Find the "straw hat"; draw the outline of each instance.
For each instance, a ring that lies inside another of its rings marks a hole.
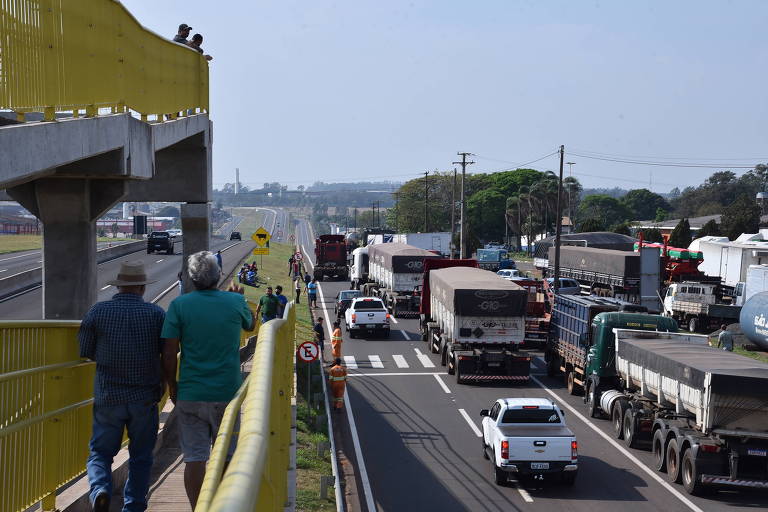
[[[135,261],[131,262],[126,262],[121,264],[120,270],[115,280],[108,281],[107,284],[117,286],[139,286],[157,282],[157,280],[148,280],[143,262],[144,261]]]

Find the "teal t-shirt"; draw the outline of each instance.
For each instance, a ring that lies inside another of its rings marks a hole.
[[[216,290],[202,290],[185,294],[172,301],[166,314],[161,337],[180,339],[181,355],[178,385],[178,399],[188,401],[227,402],[233,398],[241,384],[239,348],[241,330],[250,327],[251,314],[245,299],[241,294]]]

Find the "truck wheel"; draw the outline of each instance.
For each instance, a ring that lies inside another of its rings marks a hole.
[[[577,471],[571,471],[567,472],[563,472],[561,475],[561,482],[565,485],[571,486],[575,484],[576,479],[577,475]]]
[[[147,254],[152,254],[152,250],[151,249],[147,249]]]
[[[637,448],[637,434],[635,422],[635,414],[631,408],[625,411],[623,421],[623,437],[626,445],[631,448]]]
[[[502,486],[506,484],[508,480],[507,479],[507,474],[499,468],[497,468],[494,462],[493,466],[493,478],[496,485]]]
[[[625,410],[628,409],[628,405],[626,401],[620,399],[615,401],[612,410],[611,416],[615,437],[618,439],[623,439],[623,422]]]
[[[440,351],[439,347],[435,348],[435,341],[433,336],[428,342],[428,347],[430,352],[436,354],[440,352]]]
[[[579,394],[578,386],[575,382],[575,372],[572,370],[568,370],[566,376],[566,382],[568,393],[573,396],[575,396]]]
[[[683,487],[689,494],[699,496],[706,493],[707,488],[701,481],[701,472],[698,466],[696,459],[693,454],[693,449],[687,449],[683,455],[680,468]]]
[[[586,392],[586,403],[588,415],[593,418],[597,418],[601,416],[599,407],[598,406],[598,402],[597,387],[594,383],[590,383]]]
[[[447,348],[444,348],[441,352],[441,364],[442,366],[446,366],[447,364]]]
[[[458,365],[459,364],[454,364],[454,368],[456,380],[457,385],[458,384],[463,384],[464,380],[461,375],[460,369]]]
[[[666,454],[667,480],[672,483],[680,483],[681,479],[680,462],[680,457],[678,441],[676,438],[672,438],[668,443],[666,450]]]
[[[691,317],[688,322],[688,330],[693,333],[697,332],[699,326],[698,325],[698,319],[695,317]]]
[[[654,459],[656,470],[660,472],[666,472],[665,441],[665,437],[662,429],[658,429],[654,434],[652,442],[652,452]]]
[[[488,455],[487,449],[487,445],[486,445],[484,440],[485,439],[481,440],[482,448],[482,452],[483,456],[486,460],[490,460],[490,458]]]

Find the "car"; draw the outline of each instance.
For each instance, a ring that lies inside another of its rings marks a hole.
[[[352,300],[351,304],[344,313],[345,322],[344,320],[345,327],[351,338],[355,338],[358,334],[365,333],[379,333],[388,339],[390,332],[390,315],[381,299],[376,297],[359,297]]]
[[[503,269],[496,272],[496,274],[508,280],[520,279],[525,277],[519,270],[515,269]]]
[[[237,231],[233,231],[230,235],[229,240],[242,240],[241,233]]]
[[[558,480],[567,485],[575,484],[578,471],[578,444],[575,436],[565,423],[565,413],[552,401],[545,398],[502,398],[496,400],[490,409],[480,410],[482,421],[483,456],[491,461],[494,467],[494,480],[497,485],[504,485],[512,474],[516,479],[533,478]]]
[[[577,280],[566,278],[560,278],[560,282],[559,293],[563,295],[581,295],[581,287]],[[552,288],[554,287],[554,278],[548,278],[547,281],[548,285]]]
[[[342,290],[336,295],[335,301],[334,312],[337,318],[341,318],[344,314],[346,310],[350,305],[353,299],[361,296],[362,295],[361,291],[357,290]]]
[[[155,252],[164,251],[169,255],[174,254],[174,239],[168,231],[152,231],[147,238],[147,254],[151,254]]]
[[[168,229],[167,231],[171,236],[173,238],[181,237],[182,235],[182,231],[179,229]]]

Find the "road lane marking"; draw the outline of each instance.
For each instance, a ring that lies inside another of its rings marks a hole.
[[[178,281],[176,281],[167,288],[164,290],[159,294],[150,302],[155,303],[156,303],[161,299],[175,287],[178,287]]]
[[[409,365],[405,359],[402,355],[396,354],[398,355],[393,355],[392,357],[395,362],[396,366],[399,368],[409,368]]]
[[[345,366],[350,369],[357,369],[358,367],[357,363],[354,356],[343,356]]]
[[[107,289],[112,285],[107,285],[101,288],[102,291]]]
[[[9,270],[7,269],[4,269],[0,270],[0,272],[5,272]]]
[[[519,481],[515,479],[509,479],[510,483],[514,486],[525,502],[529,503],[533,503],[534,501],[533,499],[527,491],[527,490],[523,488]]]
[[[402,333],[406,340],[411,341],[411,339],[409,335],[406,331],[401,329],[400,332]]]
[[[394,315],[392,315],[391,314],[390,319],[394,324],[398,324],[399,323],[396,319]]]
[[[424,376],[443,375],[447,375],[447,372],[382,372],[380,373],[349,373],[347,377],[369,377],[392,376]]]
[[[373,368],[384,368],[384,366],[379,356],[377,355],[369,355],[369,357],[370,363]]]
[[[16,256],[0,259],[0,262],[26,257],[28,257],[32,255],[33,254],[24,254]]]
[[[451,392],[450,390],[438,374],[433,374],[435,378],[444,391],[445,393],[450,394]]]
[[[623,446],[622,446],[611,437],[605,433],[574,408],[546,386],[537,378],[532,376],[530,379],[561,404],[593,431],[603,438],[631,461],[639,468],[660,484],[683,503],[695,512],[705,512],[692,502],[665,480],[660,477],[655,471],[646,466]]]
[[[468,414],[464,409],[460,408],[458,411],[470,426],[477,437],[482,437],[482,433]]]
[[[160,263],[160,262],[164,261],[164,257],[163,259],[160,259],[156,261],[156,263]]]
[[[414,348],[415,351],[417,355],[417,357],[421,363],[425,368],[434,368],[435,366],[433,362],[431,361],[427,355],[421,353],[421,352],[418,348]]]
[[[36,262],[41,263],[43,262],[43,260],[39,260]]]

